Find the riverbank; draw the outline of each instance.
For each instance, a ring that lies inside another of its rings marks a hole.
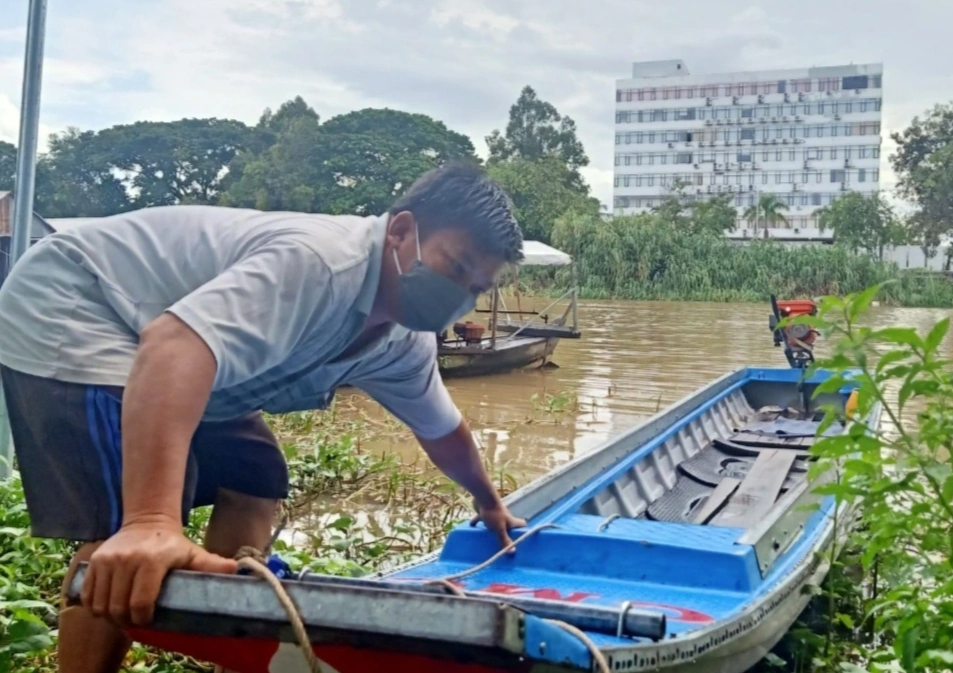
[[[568,215],[556,222],[552,238],[554,246],[573,256],[581,298],[604,299],[741,302],[767,302],[771,293],[781,297],[813,297],[857,292],[888,280],[895,281],[878,295],[883,304],[904,307],[953,308],[953,280],[941,274],[902,270],[895,264],[876,260],[869,256],[852,253],[840,246],[804,244],[788,245],[765,239],[744,243],[730,241],[723,236],[695,232],[670,225],[654,215],[606,219]],[[572,280],[568,268],[525,268],[520,271],[521,289],[526,292],[549,295],[561,294]]]

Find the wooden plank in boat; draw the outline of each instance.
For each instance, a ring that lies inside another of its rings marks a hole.
[[[797,448],[808,448],[814,444],[816,437],[786,437],[782,435],[771,435],[747,432],[741,431],[731,436],[730,441],[738,444],[759,447],[775,447],[782,448],[786,447]]]
[[[745,478],[721,511],[710,521],[711,525],[729,527],[747,528],[760,521],[772,507],[777,499],[783,484],[795,460],[795,452],[783,450],[766,450],[760,454]]]
[[[730,477],[725,477],[716,487],[707,500],[704,506],[694,518],[694,523],[699,524],[705,524],[710,519],[735,491],[741,483],[741,480]]]

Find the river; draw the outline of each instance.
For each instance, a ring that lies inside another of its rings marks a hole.
[[[768,325],[769,304],[675,302],[582,301],[578,309],[582,338],[561,340],[552,359],[559,368],[522,370],[511,373],[446,381],[452,396],[467,418],[485,452],[497,469],[503,469],[523,484],[588,451],[723,374],[748,365],[787,367],[782,349],[774,347]],[[911,326],[925,331],[950,312],[942,309],[872,308],[870,319],[876,326]],[[416,443],[408,433],[388,433],[372,438],[364,447],[374,451],[395,451],[410,460],[419,455]],[[824,353],[827,345],[819,343],[818,354]]]

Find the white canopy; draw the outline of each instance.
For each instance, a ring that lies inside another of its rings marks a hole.
[[[572,259],[570,255],[543,243],[538,241],[523,240],[523,246],[524,260],[520,265],[529,266],[555,266],[568,265],[572,263]]]

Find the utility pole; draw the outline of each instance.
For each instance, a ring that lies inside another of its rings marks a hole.
[[[46,17],[46,0],[30,0],[29,5],[22,91],[19,142],[17,150],[17,166],[14,190],[14,207],[8,272],[28,248],[31,235],[34,205],[36,164]],[[13,444],[5,400],[0,386],[0,480],[6,480],[11,474],[13,457]]]

